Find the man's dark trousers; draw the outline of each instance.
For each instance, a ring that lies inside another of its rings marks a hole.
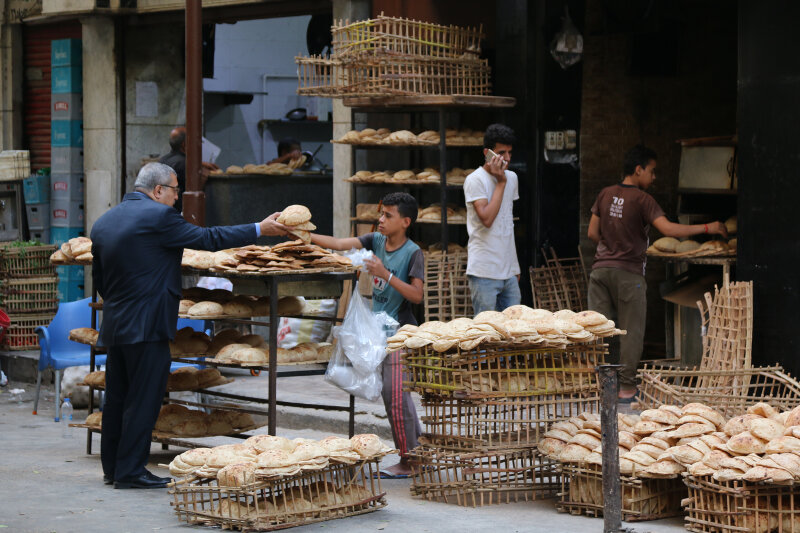
[[[104,475],[115,480],[134,478],[144,474],[151,445],[151,434],[157,419],[166,389],[171,362],[168,341],[160,341],[114,346],[108,349],[106,368],[106,390],[102,420],[101,455]]]

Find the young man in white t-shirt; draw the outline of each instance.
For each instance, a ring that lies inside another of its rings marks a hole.
[[[469,237],[467,272],[474,314],[489,310],[501,311],[510,306],[519,304],[521,297],[519,285],[520,270],[515,247],[513,215],[513,202],[519,198],[518,178],[514,172],[507,170],[515,140],[513,129],[501,124],[493,124],[488,127],[484,136],[484,157],[492,150],[495,154],[466,178],[464,188],[467,213],[467,228]]]

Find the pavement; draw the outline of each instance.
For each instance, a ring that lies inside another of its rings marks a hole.
[[[71,437],[63,438],[61,424],[54,423],[53,386],[44,387],[38,416],[32,416],[33,385],[13,382],[0,390],[0,477],[3,494],[0,505],[0,528],[13,532],[141,532],[146,531],[185,532],[206,528],[181,524],[172,510],[166,490],[116,490],[103,484],[99,455],[99,435],[93,435],[94,454],[86,455],[86,430],[74,429]],[[388,507],[372,513],[295,528],[298,533],[326,531],[351,533],[372,531],[433,533],[487,531],[520,532],[603,531],[603,520],[556,513],[553,500],[511,503],[472,508],[411,498],[409,490],[410,480],[382,480],[383,490],[387,492]],[[280,413],[278,434],[290,437],[322,438],[330,434],[346,434],[346,413],[317,412],[317,417],[286,408]],[[347,397],[343,392],[324,383],[320,375],[280,380],[279,398],[346,403]],[[382,404],[358,401],[357,431],[375,429],[391,445]],[[682,518],[624,525],[638,532],[662,533],[684,531]],[[233,371],[236,382],[225,387],[243,394],[266,390],[266,376],[255,377]],[[168,464],[181,449],[162,450],[160,445],[153,444],[149,469],[158,475],[169,474],[160,464]],[[206,445],[220,444],[231,440],[222,437],[202,440]],[[388,466],[397,461],[396,456],[388,456],[381,465]],[[86,415],[86,410],[76,410],[75,418],[78,422]],[[25,389],[23,393],[11,394],[11,389]],[[265,433],[265,427],[255,433]]]

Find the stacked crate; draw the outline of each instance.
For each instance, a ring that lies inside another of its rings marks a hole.
[[[51,105],[51,164],[50,197],[50,217],[51,223],[50,242],[58,246],[71,239],[84,234],[84,197],[82,91],[82,48],[80,39],[63,39],[51,41],[52,88]],[[84,297],[84,268],[80,266],[58,266],[59,282],[59,300],[66,303]]]
[[[431,346],[409,351],[404,357],[404,370],[407,376],[406,388],[422,395],[424,434],[420,440],[421,445],[411,452],[414,475],[412,494],[434,500],[474,506],[495,503],[553,497],[562,489],[556,462],[538,453],[537,444],[551,421],[568,419],[585,411],[597,412],[599,407],[598,385],[594,371],[595,366],[603,362],[608,347],[600,340],[592,342],[571,344],[564,347],[548,347],[533,345],[482,346],[473,350],[454,349],[443,353],[435,352]],[[532,384],[520,390],[517,384],[522,382]]]
[[[46,243],[50,243],[50,176],[44,169],[23,180],[23,194],[24,198],[29,231],[31,240]]]
[[[27,350],[34,349],[39,345],[35,329],[40,326],[45,326],[50,323],[57,309],[58,304],[57,291],[58,280],[55,270],[49,262],[50,255],[55,251],[55,247],[50,245],[32,245],[20,242],[5,243],[0,250],[0,307],[9,315],[10,323],[4,342],[9,350]]]

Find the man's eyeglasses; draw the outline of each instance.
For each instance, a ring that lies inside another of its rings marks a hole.
[[[162,185],[160,186],[170,188],[175,190],[176,194],[180,194],[181,192],[181,190],[179,186]]]

